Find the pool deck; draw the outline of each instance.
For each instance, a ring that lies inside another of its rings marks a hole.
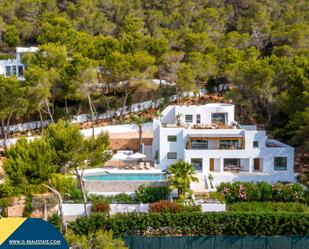
[[[110,194],[127,193],[133,193],[137,190],[140,185],[150,186],[154,187],[161,186],[166,186],[168,181],[164,180],[132,180],[108,180],[104,181],[100,180],[92,180],[84,179],[85,188],[88,192],[98,194],[102,194],[106,195],[107,194],[112,195]],[[161,169],[152,168],[148,170],[126,170],[114,168],[104,168],[100,168],[88,169],[84,171],[84,176],[88,176],[100,174],[107,172],[111,173],[140,174],[158,174],[163,173]]]
[[[118,173],[133,174],[137,174],[135,173],[142,174],[161,173],[162,173],[162,169],[151,168],[148,170],[143,169],[143,170],[124,169],[112,168],[108,168],[102,167],[104,168],[100,168],[86,169],[84,172],[84,176],[89,176],[98,174],[106,172],[111,173]]]

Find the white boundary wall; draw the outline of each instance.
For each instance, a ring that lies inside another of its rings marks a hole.
[[[155,101],[151,100],[143,102],[136,103],[131,105],[132,106],[126,106],[124,111],[123,114],[127,114],[141,111],[153,108],[159,107],[159,106],[163,101],[163,99],[162,99]],[[22,132],[30,130],[40,129],[41,125],[40,121],[36,121],[32,122],[29,122],[13,125],[10,126],[10,132]],[[110,115],[109,111],[101,114],[98,114],[95,118],[95,120],[101,120],[108,119],[112,117],[117,116],[121,113],[121,108],[120,108],[115,111],[112,111]],[[91,121],[91,115],[89,114],[81,114],[72,117],[72,123],[83,123],[89,121]],[[194,96],[195,95],[191,92],[186,92],[183,94],[183,98],[184,97]],[[43,121],[43,127],[47,126],[50,122],[50,120],[47,120]],[[172,95],[169,99],[171,102],[176,100],[176,95]],[[0,131],[0,136],[1,134],[1,129]]]

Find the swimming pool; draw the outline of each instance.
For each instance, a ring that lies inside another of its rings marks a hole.
[[[84,176],[85,181],[86,180],[113,181],[160,181],[165,180],[165,174],[159,173],[111,173],[105,172],[107,173],[103,173],[96,175],[88,175]]]

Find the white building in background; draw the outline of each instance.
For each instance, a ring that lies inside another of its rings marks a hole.
[[[24,72],[25,66],[22,62],[22,58],[23,54],[28,53],[33,53],[38,51],[38,47],[17,47],[16,50],[16,58],[14,59],[0,60],[0,75],[9,76],[15,75],[18,79],[19,80],[25,80],[24,76]]]
[[[214,103],[214,104],[183,106],[179,105],[169,106],[163,111],[160,119],[155,118],[153,122],[153,137],[152,152],[160,168],[165,169],[171,164],[179,160],[184,160],[193,164],[202,180],[197,187],[204,188],[209,186],[209,182],[208,175],[210,174],[214,177],[213,184],[215,185],[221,182],[234,181],[267,181],[271,183],[279,181],[295,181],[295,175],[293,166],[294,162],[294,148],[275,140],[267,138],[265,131],[259,130],[253,125],[239,125],[234,119],[234,105],[230,104]]]

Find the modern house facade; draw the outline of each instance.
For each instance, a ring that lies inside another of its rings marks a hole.
[[[14,59],[0,60],[0,75],[3,75],[7,77],[10,76],[15,75],[18,79],[19,80],[25,80],[24,76],[24,72],[25,66],[22,61],[22,58],[23,54],[28,53],[33,53],[38,51],[38,47],[17,47],[16,50],[16,56]]]
[[[268,139],[265,131],[259,130],[253,125],[239,125],[234,118],[234,105],[230,104],[216,103],[212,104],[184,106],[179,105],[169,106],[162,112],[162,116],[153,120],[153,137],[152,152],[157,162],[157,167],[165,169],[171,164],[179,160],[184,160],[194,165],[198,173],[206,178],[210,173],[214,178],[214,183],[217,184],[224,181],[266,181],[270,182],[285,181],[295,181],[294,166],[294,149],[291,147],[276,140]]]

